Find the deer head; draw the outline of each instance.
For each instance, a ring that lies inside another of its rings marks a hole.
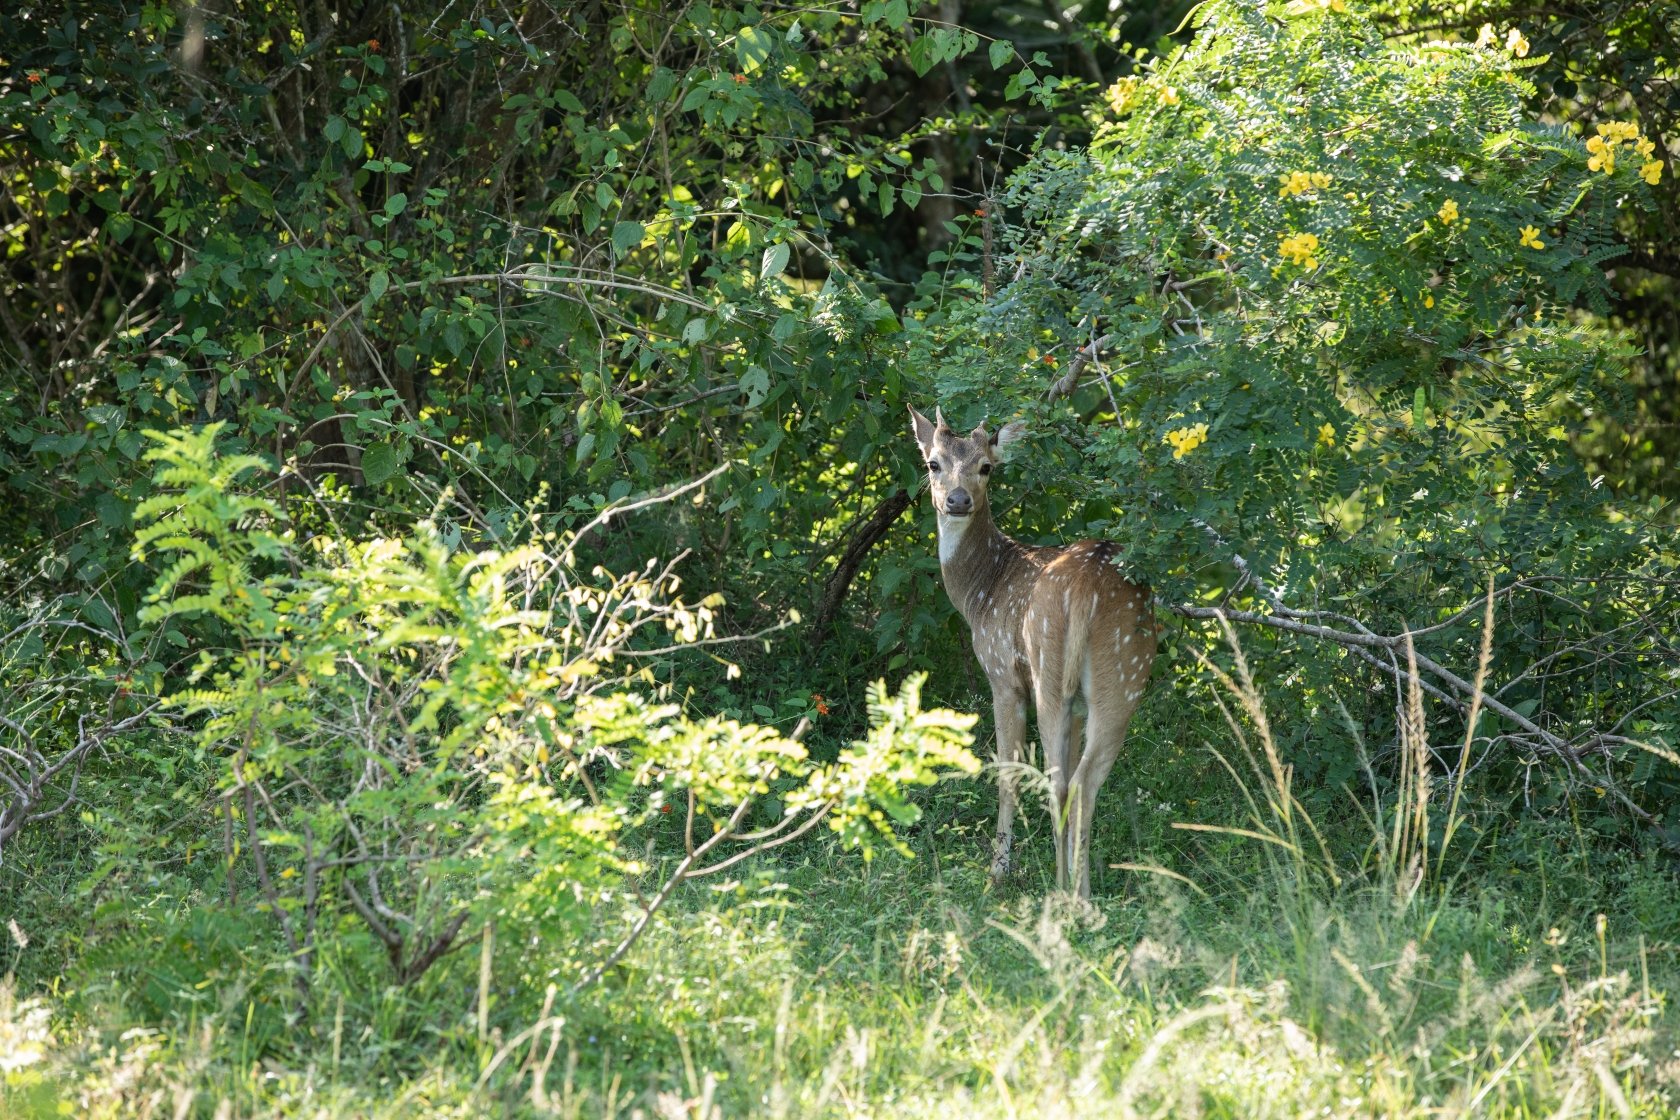
[[[995,433],[988,433],[983,423],[966,436],[958,434],[948,426],[937,408],[934,423],[911,408],[914,432],[928,470],[929,487],[935,511],[945,518],[966,519],[977,510],[985,508],[986,490],[990,475],[1004,448],[1024,435],[1025,426],[1018,422],[1007,423]]]

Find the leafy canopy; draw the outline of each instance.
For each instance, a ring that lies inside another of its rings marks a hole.
[[[972,308],[939,342],[941,391],[979,400],[969,411],[1030,412],[1050,431],[1039,475],[1084,478],[1118,508],[1110,531],[1127,541],[1132,562],[1175,598],[1193,590],[1197,569],[1239,553],[1279,585],[1315,572],[1347,572],[1419,552],[1570,568],[1583,545],[1629,562],[1643,540],[1630,526],[1606,524],[1603,495],[1576,468],[1565,439],[1574,415],[1618,407],[1609,383],[1625,347],[1572,321],[1572,305],[1605,306],[1603,263],[1618,254],[1610,228],[1619,210],[1648,203],[1634,126],[1586,142],[1523,117],[1526,66],[1500,43],[1391,46],[1360,16],[1314,5],[1272,6],[1230,1],[1209,7],[1196,43],[1148,76],[1118,83],[1089,152],[1043,152],[1010,185],[1025,218],[1014,234],[1021,275],[994,304]],[[1073,409],[1033,400],[1040,360],[1062,365],[1096,339],[1101,352]]]

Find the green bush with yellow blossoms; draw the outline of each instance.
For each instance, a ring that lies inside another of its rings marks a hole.
[[[1355,735],[1305,745],[1304,762],[1346,777],[1358,770],[1358,729],[1376,727],[1395,701],[1371,690],[1405,658],[1360,641],[1434,626],[1494,588],[1500,625],[1491,672],[1511,716],[1484,716],[1476,758],[1519,779],[1537,756],[1564,760],[1557,798],[1579,783],[1627,794],[1646,822],[1663,823],[1672,790],[1652,784],[1648,754],[1627,740],[1664,718],[1663,679],[1644,670],[1662,658],[1673,628],[1638,620],[1674,617],[1671,587],[1650,578],[1671,569],[1675,544],[1656,507],[1629,510],[1581,471],[1568,443],[1587,417],[1623,410],[1613,374],[1629,347],[1603,324],[1617,217],[1645,206],[1663,167],[1634,124],[1610,124],[1587,138],[1525,118],[1526,71],[1539,64],[1520,29],[1485,28],[1478,42],[1387,43],[1373,23],[1342,4],[1217,1],[1199,9],[1196,41],[1110,88],[1093,117],[1089,150],[1041,151],[1011,183],[1008,203],[1021,214],[995,267],[1005,281],[992,299],[966,306],[918,338],[953,422],[1027,416],[1036,444],[1011,470],[1016,483],[1079,496],[1072,520],[1125,543],[1125,563],[1183,615],[1219,605],[1301,639],[1308,704],[1350,708]],[[1457,624],[1418,639],[1434,662],[1468,681],[1477,660],[1475,626]],[[1467,707],[1466,689],[1438,679],[1448,715]],[[1321,645],[1303,626],[1325,626],[1357,640]]]

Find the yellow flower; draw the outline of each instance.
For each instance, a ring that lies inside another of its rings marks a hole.
[[[1208,427],[1206,423],[1199,424],[1169,431],[1162,440],[1174,448],[1173,459],[1181,459],[1206,441]]]
[[[1161,89],[1159,95],[1159,100],[1162,105],[1177,105],[1179,102],[1179,97],[1175,87],[1167,86]]]
[[[1615,154],[1613,149],[1606,149],[1603,153],[1589,158],[1588,163],[1589,171],[1602,171],[1607,175],[1615,173]]]
[[[1105,98],[1114,112],[1120,114],[1127,112],[1131,107],[1140,82],[1136,77],[1127,77],[1116,82],[1105,91]]]
[[[1513,28],[1508,31],[1506,41],[1506,47],[1518,58],[1526,57],[1530,46],[1529,42],[1517,28]]]
[[[1630,141],[1638,138],[1639,132],[1637,122],[1610,122],[1610,134],[1618,141]]]
[[[1640,174],[1649,185],[1655,186],[1660,180],[1663,168],[1663,164],[1659,161],[1652,161],[1641,165]]]
[[[1481,27],[1475,46],[1479,48],[1487,48],[1493,46],[1497,40],[1497,33],[1492,23],[1484,23]]]
[[[1326,446],[1334,446],[1335,442],[1335,430],[1333,425],[1329,423],[1324,423],[1319,430],[1318,442]]]
[[[1280,246],[1280,251],[1295,264],[1310,270],[1318,268],[1316,256],[1320,243],[1312,232],[1283,237]]]
[[[1435,303],[1432,294],[1426,293],[1424,303],[1425,307],[1432,309]]]
[[[1310,172],[1296,171],[1280,177],[1281,186],[1278,197],[1285,197],[1327,187],[1333,182],[1332,177],[1322,172]]]
[[[1589,138],[1585,145],[1588,151],[1596,154],[1600,154],[1607,150],[1607,146],[1602,135],[1598,135]]]
[[[1545,248],[1544,243],[1538,239],[1539,228],[1533,226],[1526,226],[1521,231],[1520,244],[1524,247],[1532,248],[1537,250]]]
[[[1449,225],[1457,221],[1459,217],[1459,211],[1455,200],[1449,198],[1445,200],[1438,212],[1438,216],[1442,222]]]

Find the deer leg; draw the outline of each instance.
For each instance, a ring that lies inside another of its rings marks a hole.
[[[1084,753],[1086,714],[1080,701],[1076,699],[1072,706],[1069,717],[1067,734],[1068,750],[1067,767],[1071,775],[1077,775],[1080,770]]]
[[[994,884],[1001,884],[1010,869],[1013,822],[1017,796],[1018,776],[1013,768],[1023,755],[1025,732],[1025,702],[1020,690],[994,680],[992,684],[997,751],[999,809],[990,875]]]
[[[1073,862],[1078,894],[1083,898],[1090,897],[1090,840],[1097,794],[1113,767],[1122,748],[1129,724],[1131,710],[1091,712],[1085,747],[1071,782],[1069,821],[1069,858]]]
[[[1035,701],[1040,737],[1044,750],[1045,772],[1050,788],[1050,809],[1057,861],[1056,880],[1058,890],[1067,889],[1069,867],[1067,857],[1067,816],[1068,796],[1071,776],[1069,768],[1069,731],[1072,720],[1071,697],[1064,696],[1059,680],[1042,669],[1035,682]]]

